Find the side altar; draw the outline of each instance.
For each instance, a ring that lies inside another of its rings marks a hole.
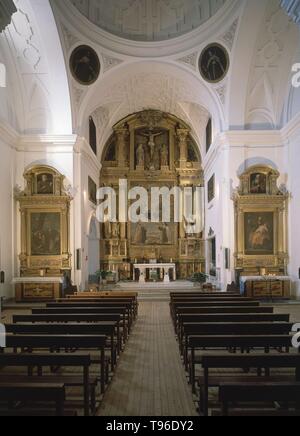
[[[63,276],[70,276],[72,268],[70,246],[70,204],[72,199],[64,186],[64,176],[51,167],[45,166],[34,166],[24,174],[25,182],[25,189],[16,188],[16,199],[19,203],[20,219],[19,238],[20,242],[19,263],[19,276],[12,281],[15,286],[15,294],[17,302],[49,301],[60,297],[63,283]]]

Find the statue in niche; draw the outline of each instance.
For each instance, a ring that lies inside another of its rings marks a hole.
[[[137,148],[136,154],[137,162],[137,167],[144,167],[145,163],[145,153],[144,146],[143,144],[139,144]]]
[[[168,167],[169,165],[169,157],[168,148],[166,144],[163,144],[161,148],[161,153],[160,151],[161,159],[161,167]]]
[[[150,170],[159,170],[160,166],[160,155],[158,147],[155,146],[153,157],[153,158],[150,164]]]
[[[118,223],[113,223],[112,228],[112,237],[118,239],[120,235],[120,224]]]
[[[133,239],[133,243],[137,245],[142,244],[144,244],[147,238],[147,233],[145,228],[142,224],[141,222],[138,222],[136,227],[135,234]]]
[[[108,220],[104,222],[104,233],[105,239],[110,239],[111,237],[111,224],[109,220]]]
[[[163,225],[161,225],[159,229],[161,233],[161,244],[168,244],[171,240],[171,236],[169,227],[167,223],[163,223]]]

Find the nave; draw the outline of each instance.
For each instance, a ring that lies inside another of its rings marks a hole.
[[[82,410],[82,393],[78,391],[79,385],[68,387],[63,414],[107,416],[158,416],[171,417],[182,416],[191,417],[221,414],[221,407],[218,400],[217,386],[221,390],[221,385],[229,381],[240,387],[246,383],[260,387],[285,388],[284,395],[289,396],[292,388],[297,389],[299,385],[295,382],[294,370],[299,371],[300,357],[292,347],[290,330],[300,317],[300,306],[296,304],[263,304],[231,294],[191,293],[171,295],[171,303],[160,301],[139,302],[137,319],[133,321],[128,340],[124,340],[124,350],[117,359],[117,364],[110,369],[102,394],[98,393],[101,383],[96,388],[96,402],[91,411]],[[37,307],[31,310],[10,308],[4,311],[4,320],[9,332],[18,332],[17,337],[27,332],[27,343],[32,342],[32,337],[45,329],[42,318],[48,322],[47,332],[56,331],[56,351],[62,343],[59,337],[57,319],[63,315],[65,319],[63,329],[72,333],[73,322],[68,322],[68,318],[92,322],[96,312],[107,312],[106,318],[112,318],[102,296],[101,303],[95,299],[85,302],[80,299],[48,304],[46,308]],[[4,368],[0,385],[13,386],[30,384],[49,382],[50,375],[46,372],[32,378],[32,373],[20,373],[20,369]],[[264,376],[256,370],[242,371],[235,366],[225,369],[217,359],[242,359],[250,356],[254,359],[260,359],[267,365],[274,360],[278,366]],[[210,357],[217,360],[216,368],[212,368],[211,376],[218,384],[209,387],[209,400],[207,412],[203,409],[203,393],[199,403],[199,382],[203,380],[202,359]],[[276,394],[273,401],[260,402],[257,406],[239,410],[240,414],[290,415],[296,413],[289,410],[274,408]],[[68,384],[67,377],[79,377],[78,368],[69,368],[51,374],[53,382],[59,380]],[[72,357],[96,352],[92,343],[87,352],[86,343],[71,350]],[[0,413],[19,414],[22,408],[15,409],[14,402],[6,409],[2,399]],[[25,401],[25,414],[45,414],[45,410],[32,404],[28,410]],[[94,335],[109,322],[90,325],[94,330]],[[98,371],[94,362],[90,369],[90,377],[94,379]],[[14,356],[15,361],[24,358],[24,352],[33,351],[26,347],[21,354]],[[106,341],[106,361],[111,364],[109,345]],[[87,324],[78,324],[77,331],[87,332]],[[35,344],[36,352],[41,353],[41,345]],[[200,341],[193,350],[192,340]],[[61,362],[68,355],[60,354]],[[102,380],[96,378],[96,386]],[[122,311],[115,306],[114,312]],[[34,353],[37,359],[42,355]],[[50,356],[55,351],[52,346]],[[174,327],[178,330],[176,338]],[[32,332],[30,340],[28,331]],[[53,413],[50,408],[47,413]],[[44,360],[46,355],[43,348]]]

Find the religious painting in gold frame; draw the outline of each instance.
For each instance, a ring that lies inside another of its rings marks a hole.
[[[262,268],[266,271],[267,274],[284,275],[287,270],[288,259],[287,230],[288,221],[287,216],[287,204],[288,194],[281,192],[277,184],[280,175],[278,171],[272,168],[260,165],[251,167],[240,175],[240,185],[233,198],[235,205],[235,259],[236,269],[243,275],[254,276],[259,275]],[[253,190],[253,182],[258,189]],[[266,189],[265,194],[261,192]],[[258,179],[257,175],[262,175]]]
[[[244,217],[244,224],[245,246],[245,255],[274,255],[274,212],[245,212]]]
[[[27,183],[24,191],[20,192],[16,198],[20,204],[21,230],[20,234],[21,244],[21,251],[19,256],[20,262],[20,275],[23,277],[35,277],[42,274],[51,277],[61,276],[63,271],[71,269],[70,236],[70,205],[72,198],[66,191],[64,187],[64,176],[54,169],[49,167],[41,166],[36,166],[27,171],[24,176]],[[53,179],[53,194],[49,195],[46,184]],[[45,185],[44,193],[41,195],[40,186],[37,180],[41,180]],[[39,176],[48,174],[49,178]]]
[[[30,212],[30,224],[29,228],[30,236],[30,252],[32,256],[57,256],[61,255],[61,236],[62,232],[61,225],[61,212],[37,212]]]

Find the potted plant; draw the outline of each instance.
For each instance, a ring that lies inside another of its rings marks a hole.
[[[105,285],[107,284],[107,279],[111,274],[112,276],[112,272],[111,271],[101,270],[100,270],[95,273],[95,274],[98,278],[100,284]]]
[[[202,287],[205,282],[206,284],[206,282],[209,277],[207,274],[200,272],[196,273],[195,272],[190,280],[194,283],[194,286],[200,285]]]

